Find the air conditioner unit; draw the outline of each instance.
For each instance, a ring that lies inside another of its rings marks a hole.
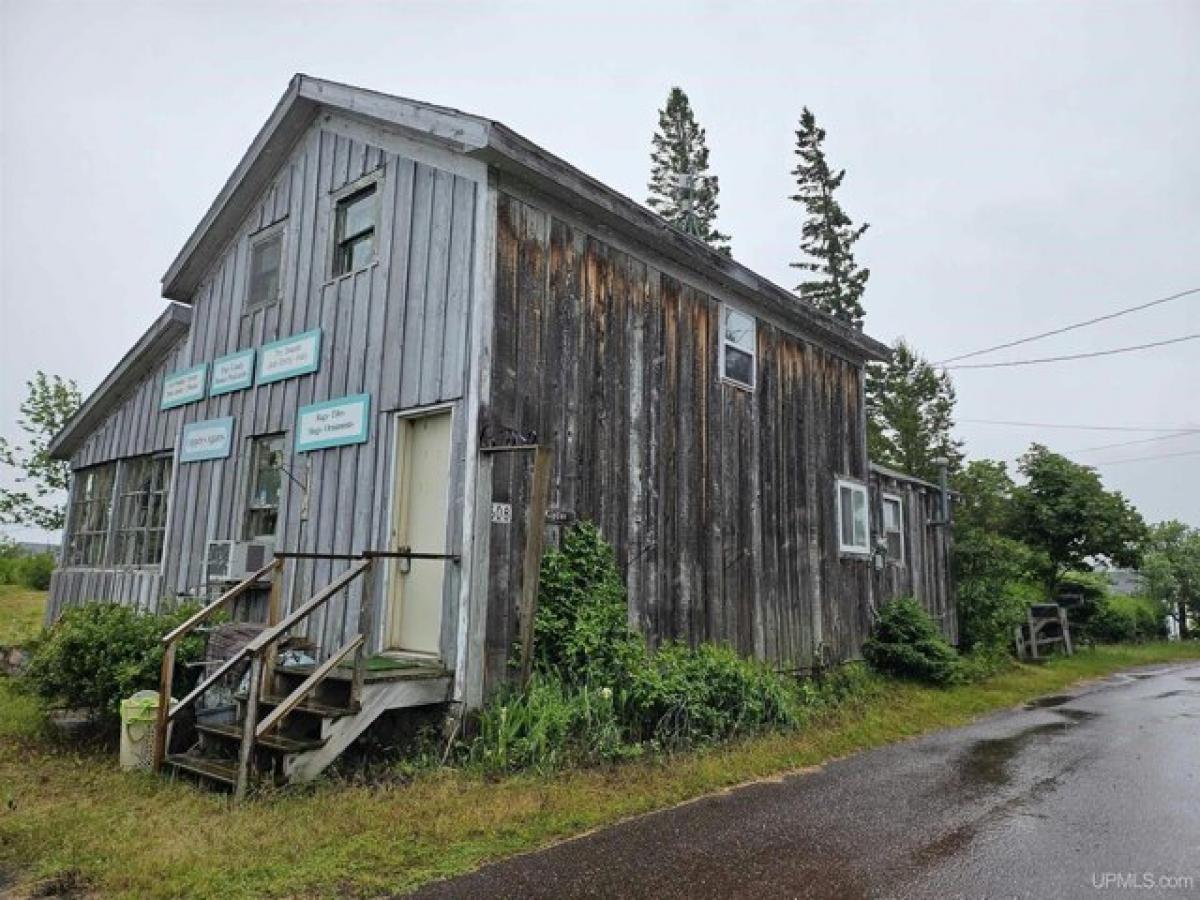
[[[274,548],[272,542],[259,540],[253,541],[211,540],[207,543],[206,556],[206,577],[208,581],[239,582],[263,568],[272,559]]]

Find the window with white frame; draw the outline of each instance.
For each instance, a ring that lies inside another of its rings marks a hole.
[[[869,537],[868,493],[865,484],[853,481],[838,479],[836,483],[837,493],[837,521],[840,551],[866,554],[870,552]]]
[[[80,470],[75,473],[71,494],[70,533],[66,543],[65,561],[67,566],[97,566],[105,563],[111,518],[113,490],[117,463],[108,463]]]
[[[159,565],[162,559],[173,458],[168,453],[154,456],[145,456],[123,461],[117,500],[117,523],[115,551],[112,562],[118,565],[139,566]]]
[[[336,277],[366,267],[375,259],[376,230],[378,213],[377,184],[372,182],[337,201],[335,211],[334,243],[332,273]]]
[[[276,226],[251,239],[249,267],[245,308],[250,310],[278,302],[280,295],[284,230],[282,226]]]
[[[882,536],[886,546],[888,560],[902,565],[905,561],[905,550],[903,528],[903,501],[900,496],[892,494],[882,494]]]
[[[744,387],[754,389],[756,380],[756,319],[727,304],[723,304],[721,315],[721,375],[727,380]]]

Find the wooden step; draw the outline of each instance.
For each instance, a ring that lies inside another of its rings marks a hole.
[[[397,661],[389,666],[387,658],[373,658],[364,672],[364,682],[370,683],[392,681],[435,678],[449,676],[449,672],[437,663],[421,661]],[[327,680],[347,682],[353,679],[354,670],[352,661],[348,661],[336,667],[326,676]],[[277,665],[274,670],[281,674],[306,677],[312,673],[316,666],[310,665]],[[371,665],[378,659],[387,667],[375,668]]]
[[[255,739],[255,746],[292,754],[304,753],[320,748],[327,742],[323,739],[305,739],[293,738],[275,734],[270,734]],[[197,724],[196,729],[202,733],[217,735],[240,743],[243,736],[243,728],[241,724]]]
[[[165,762],[177,769],[185,771],[209,780],[218,782],[233,787],[237,781],[237,762],[232,760],[224,760],[197,756],[189,754],[168,755]]]
[[[317,702],[309,698],[292,708],[291,713],[305,713],[325,718],[334,719],[355,715],[357,711],[349,707],[328,705]],[[286,701],[286,696],[266,695],[259,698],[259,705],[270,707],[278,706]],[[244,696],[238,698],[245,700]]]

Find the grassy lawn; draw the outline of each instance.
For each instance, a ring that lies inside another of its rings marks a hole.
[[[984,713],[1010,707],[1082,680],[1138,665],[1200,658],[1200,643],[1101,648],[1039,667],[1019,666],[980,684],[939,690],[898,683],[884,683],[875,695],[831,712],[801,731],[755,738],[711,750],[599,769],[489,780],[457,770],[438,770],[386,785],[321,784],[260,797],[240,806],[184,784],[116,772],[114,758],[52,748],[38,740],[39,716],[36,706],[0,679],[0,884],[29,889],[41,880],[58,879],[109,896],[152,897],[196,896],[224,898],[289,895],[372,895],[407,889],[436,878],[467,871],[485,862],[746,781],[819,764],[841,756],[936,729],[963,724]]]
[[[12,585],[0,585],[0,646],[9,646],[21,644],[34,636],[41,629],[47,593]]]

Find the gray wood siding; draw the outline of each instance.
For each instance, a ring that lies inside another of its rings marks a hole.
[[[490,403],[481,413],[482,433],[494,441],[532,432],[555,452],[550,506],[596,522],[612,543],[629,588],[630,619],[654,641],[723,642],[788,669],[809,666],[818,647],[835,660],[857,655],[868,625],[869,564],[839,555],[834,514],[834,476],[867,479],[860,367],[760,319],[757,326],[758,388],[752,393],[721,382],[717,371],[719,307],[717,299],[544,209],[502,193],[498,208],[497,259]],[[492,456],[492,500],[514,504],[512,525],[491,525],[486,663],[489,684],[501,681],[517,630],[517,607],[531,464],[527,453]]]
[[[444,541],[430,539],[429,551],[458,546],[466,416],[462,414],[473,276],[477,182],[333,131],[335,124],[315,124],[296,146],[228,249],[207,274],[193,297],[194,317],[188,339],[91,438],[72,461],[73,468],[173,446],[183,424],[223,416],[235,416],[234,452],[228,459],[177,465],[160,594],[192,594],[204,589],[204,553],[208,539],[240,538],[252,435],[287,432],[288,466],[300,481],[310,460],[313,478],[308,521],[300,521],[301,490],[285,477],[281,499],[279,548],[338,554],[388,545],[394,411],[447,402],[455,404],[450,526]],[[316,373],[211,398],[167,412],[158,411],[162,374],[315,328],[322,328],[321,366]],[[376,171],[381,174],[376,263],[337,279],[328,277],[334,192]],[[372,394],[371,438],[365,445],[291,454],[296,411],[306,404],[362,392]],[[251,238],[258,230],[285,222],[281,302],[243,312]],[[357,596],[338,598],[312,622],[312,637],[331,647],[357,624]],[[301,602],[343,570],[344,562],[290,563],[287,577],[289,603]],[[124,593],[99,577],[59,573],[57,604]],[[456,619],[458,572],[448,569],[446,623]]]
[[[872,471],[870,493],[872,528],[876,536],[881,534],[883,493],[898,495],[902,499],[905,558],[901,565],[889,560],[882,569],[873,572],[874,600],[877,607],[899,597],[913,597],[921,603],[940,626],[945,637],[954,644],[958,641],[957,605],[952,572],[952,533],[949,527],[935,524],[940,518],[941,491],[925,484]]]

